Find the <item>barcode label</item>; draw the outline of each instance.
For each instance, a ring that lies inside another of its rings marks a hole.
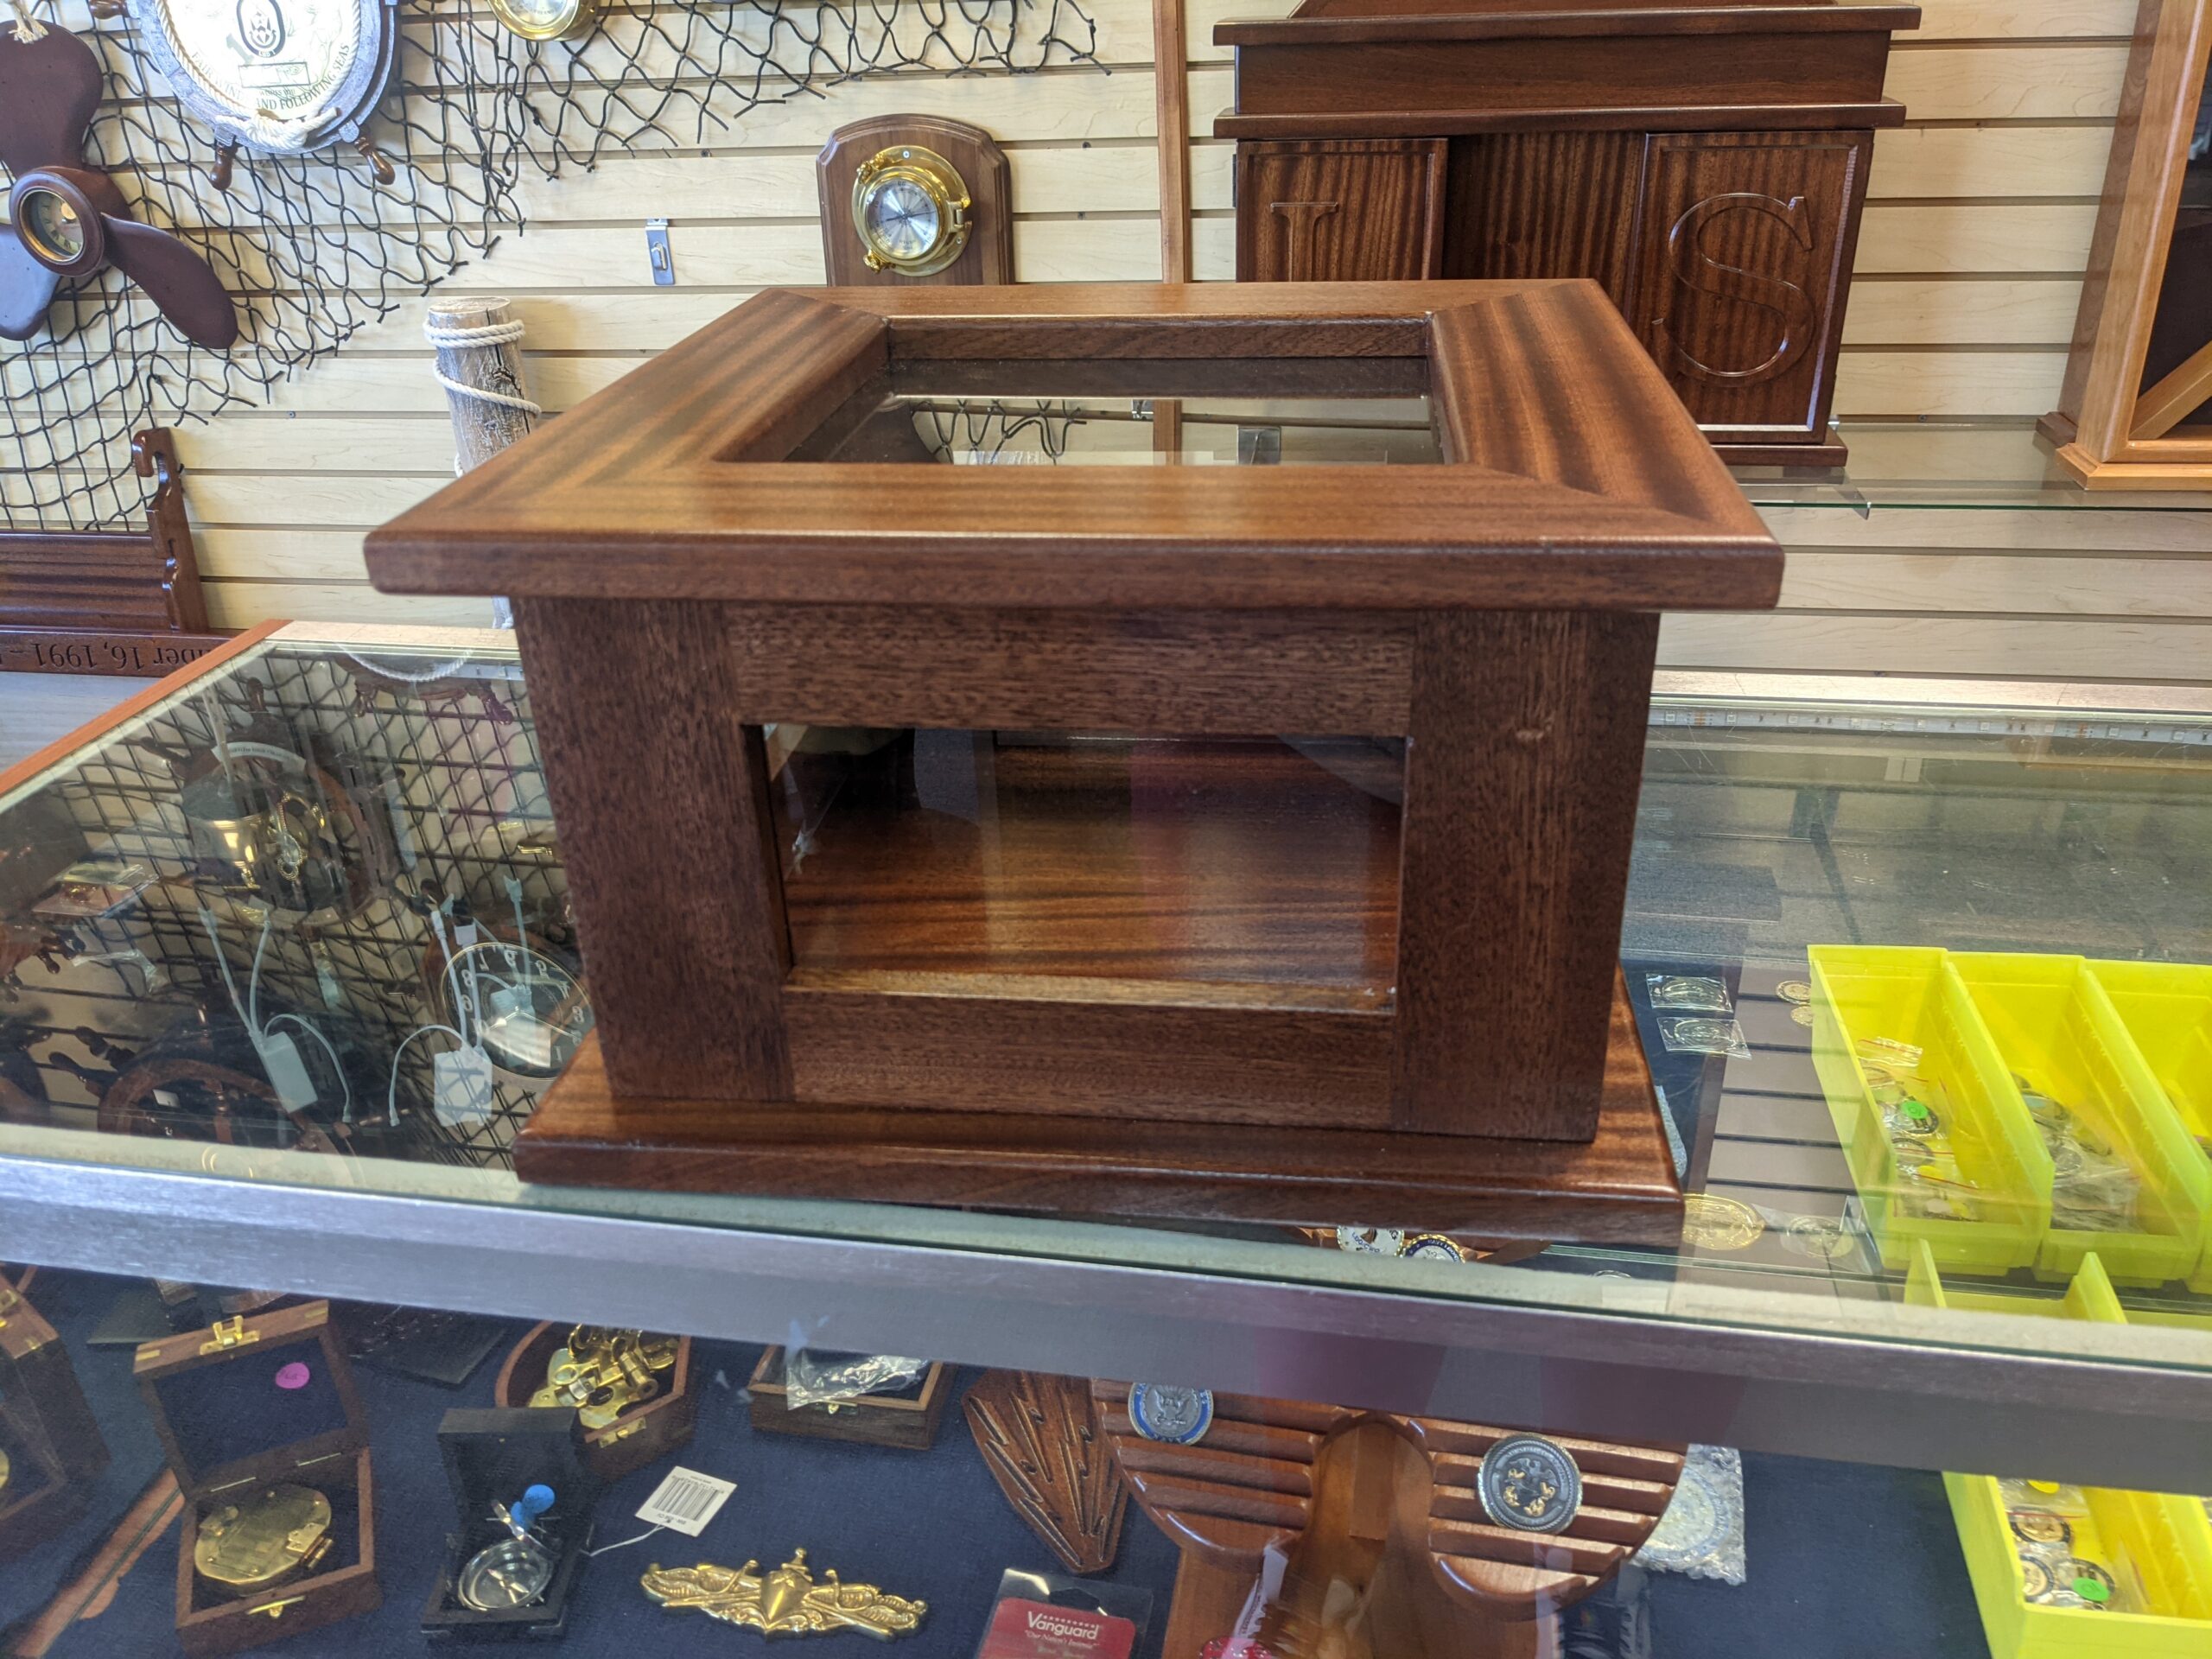
[[[696,1537],[735,1490],[735,1484],[680,1466],[671,1471],[636,1514],[640,1520]]]

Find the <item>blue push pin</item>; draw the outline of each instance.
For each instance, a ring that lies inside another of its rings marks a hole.
[[[542,1484],[535,1484],[527,1488],[518,1501],[511,1506],[494,1506],[494,1519],[499,1521],[517,1541],[536,1544],[530,1529],[537,1518],[553,1505],[556,1496],[551,1488]]]

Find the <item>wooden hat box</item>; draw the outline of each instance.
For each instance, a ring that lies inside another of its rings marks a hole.
[[[598,1023],[517,1141],[518,1173],[541,1181],[1332,1224],[1349,1219],[1500,1237],[1671,1242],[1681,1202],[1617,962],[1661,612],[1770,607],[1780,594],[1781,550],[1605,295],[1589,281],[874,288],[766,291],[370,536],[370,573],[385,592],[512,594]],[[1147,434],[1100,466],[928,464],[1005,455],[930,439],[923,423],[995,399],[1081,400],[1099,423],[1147,401]],[[1279,427],[1280,466],[1179,465],[1194,407],[1243,454],[1227,404],[1332,408],[1361,397],[1402,408],[1388,472],[1305,443],[1323,417]],[[912,459],[891,460],[868,436],[904,408]]]
[[[756,1430],[925,1452],[934,1443],[950,1392],[953,1369],[942,1362],[930,1362],[918,1382],[899,1391],[863,1395],[849,1402],[810,1403],[793,1408],[789,1403],[783,1347],[765,1349],[748,1382],[750,1424]]]
[[[137,1351],[133,1373],[186,1503],[181,1530],[176,1586],[176,1628],[179,1644],[193,1658],[242,1651],[367,1612],[382,1600],[376,1573],[372,1481],[365,1416],[326,1301],[315,1301],[240,1319],[143,1345]],[[222,1503],[278,1483],[304,1485],[323,1493],[332,1507],[332,1547],[303,1577],[236,1597],[202,1580],[194,1565],[200,1524]],[[303,1383],[293,1387],[298,1373],[278,1376],[295,1364],[307,1368]]]
[[[0,1452],[8,1459],[9,1472],[0,1489],[0,1560],[24,1552],[53,1535],[80,1511],[90,1480],[107,1466],[108,1452],[76,1377],[71,1361],[54,1327],[22,1294],[0,1275]]]
[[[613,1423],[585,1432],[585,1460],[594,1477],[605,1485],[676,1452],[692,1439],[699,1405],[691,1378],[691,1338],[677,1338],[675,1365],[660,1377],[661,1389],[655,1396],[621,1413]],[[545,1384],[549,1363],[567,1341],[572,1325],[549,1322],[536,1325],[511,1351],[495,1379],[494,1401],[500,1408],[529,1408],[532,1395]]]

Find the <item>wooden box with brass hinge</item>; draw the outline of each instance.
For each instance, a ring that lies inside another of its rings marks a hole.
[[[601,1482],[608,1484],[677,1452],[692,1439],[699,1408],[691,1377],[691,1338],[672,1338],[676,1354],[672,1366],[654,1374],[655,1393],[620,1411],[613,1421],[597,1427],[586,1426],[585,1466]],[[569,1341],[573,1326],[548,1321],[536,1326],[517,1344],[503,1363],[495,1383],[495,1404],[503,1408],[527,1408],[533,1403],[532,1396],[547,1385],[549,1364]]]
[[[0,1277],[0,1560],[21,1554],[51,1537],[80,1512],[91,1479],[105,1467],[109,1455],[56,1331],[4,1277]]]
[[[749,1416],[753,1429],[918,1451],[927,1450],[935,1441],[950,1393],[951,1367],[941,1362],[930,1362],[918,1382],[901,1391],[868,1395],[837,1404],[815,1403],[793,1408],[788,1402],[784,1348],[770,1347],[763,1352],[747,1385],[751,1397]]]
[[[186,1503],[179,1542],[175,1622],[179,1645],[193,1658],[238,1652],[367,1612],[382,1601],[375,1564],[372,1478],[365,1415],[324,1301],[226,1321],[140,1347],[133,1372]]]

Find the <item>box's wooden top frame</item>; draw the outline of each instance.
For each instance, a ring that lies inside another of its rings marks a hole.
[[[1370,284],[1105,285],[766,290],[374,533],[366,543],[370,575],[385,592],[798,603],[864,602],[963,607],[1252,609],[1750,609],[1777,602],[1781,550],[1599,288],[1578,280]],[[874,376],[921,363],[1317,358],[1410,359],[1423,364],[1446,464],[1432,467],[996,468],[786,461],[792,449]]]
[[[244,1318],[244,1341],[226,1348],[214,1344],[207,1329],[187,1332],[139,1346],[134,1357],[133,1373],[168,1463],[186,1497],[194,1500],[251,1482],[266,1483],[289,1478],[294,1470],[334,1457],[364,1451],[368,1444],[368,1423],[351,1370],[330,1318],[328,1302],[319,1300]],[[181,1372],[314,1344],[338,1394],[346,1427],[207,1468],[194,1468],[166,1410],[158,1383]]]

